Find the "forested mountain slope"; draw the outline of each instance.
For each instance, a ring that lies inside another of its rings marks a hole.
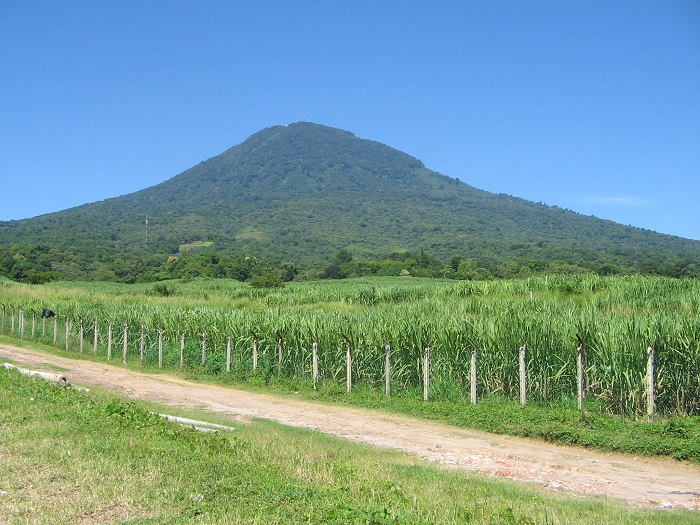
[[[264,129],[242,143],[162,183],[134,193],[22,221],[0,222],[0,246],[5,257],[14,257],[31,248],[47,257],[69,253],[77,260],[70,272],[88,274],[113,258],[168,256],[204,242],[210,251],[222,255],[248,255],[279,262],[290,261],[307,268],[322,268],[336,252],[344,249],[361,258],[376,258],[395,252],[420,252],[445,262],[455,257],[482,261],[485,265],[527,260],[557,260],[586,267],[614,264],[631,269],[651,270],[676,265],[681,268],[700,264],[700,242],[646,231],[505,195],[493,194],[429,170],[415,158],[377,142],[361,139],[346,131],[304,122]],[[146,244],[146,215],[149,219]]]

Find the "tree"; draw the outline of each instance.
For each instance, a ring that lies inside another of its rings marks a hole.
[[[493,278],[492,273],[486,268],[477,266],[476,262],[469,260],[465,260],[460,263],[457,271],[455,274],[455,278],[462,280],[489,280]]]
[[[341,249],[343,250],[338,251],[334,257],[332,261],[340,265],[344,263],[351,262],[353,259],[353,255],[350,251],[346,249]]]
[[[348,271],[340,266],[352,262],[353,256],[351,252],[345,249],[342,249],[334,256],[329,265],[322,274],[321,277],[327,279],[342,279],[348,276]]]
[[[341,268],[339,264],[332,262],[323,272],[321,275],[321,278],[326,279],[342,279],[346,277],[346,275]]]
[[[282,280],[286,282],[291,281],[298,275],[299,271],[297,267],[294,263],[289,262],[282,265],[281,268],[281,274]]]

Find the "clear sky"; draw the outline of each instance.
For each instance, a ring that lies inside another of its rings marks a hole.
[[[250,1],[104,0],[66,1],[0,0],[0,220],[22,219],[136,191],[168,179],[242,141],[264,127],[304,120],[349,130],[360,137],[379,141],[419,158],[429,168],[488,191],[504,193],[648,229],[700,240],[700,2],[694,0],[484,1]]]

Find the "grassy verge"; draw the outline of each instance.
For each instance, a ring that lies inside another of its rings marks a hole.
[[[697,512],[632,510],[621,504],[597,500],[578,500],[545,493],[528,486],[442,470],[405,455],[358,445],[317,433],[261,422],[239,428],[235,433],[204,434],[166,422],[133,403],[103,394],[71,391],[0,368],[0,522],[8,524],[76,524],[99,523],[144,524],[334,523],[353,524],[429,524],[447,523],[504,524],[632,524],[649,523],[672,524],[697,523]]]

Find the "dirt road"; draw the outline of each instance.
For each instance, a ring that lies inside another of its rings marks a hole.
[[[489,434],[399,416],[383,415],[346,407],[328,406],[188,381],[165,375],[152,376],[101,363],[63,358],[42,352],[4,345],[0,345],[0,362],[8,362],[35,370],[59,372],[67,376],[72,385],[95,386],[132,398],[153,401],[164,405],[203,408],[225,414],[232,419],[264,418],[287,425],[312,429],[362,443],[404,451],[448,467],[461,468],[489,475],[532,483],[555,490],[590,496],[604,496],[623,499],[638,504],[669,508],[678,507],[700,510],[700,467],[672,460],[640,458],[595,452],[583,449],[557,446],[541,442]]]

